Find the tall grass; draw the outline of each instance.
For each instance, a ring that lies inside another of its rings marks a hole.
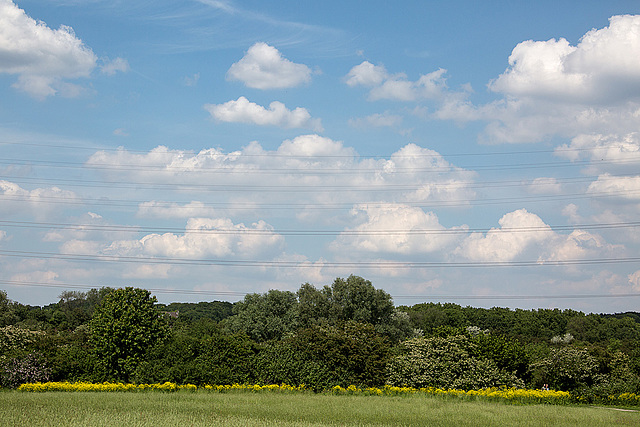
[[[128,393],[54,392],[35,393],[0,392],[0,424],[14,426],[111,426],[116,425],[139,426],[173,426],[177,425],[202,426],[222,425],[229,426],[333,426],[337,425],[356,426],[396,425],[471,426],[579,425],[586,426],[640,425],[640,413],[615,411],[611,409],[587,407],[546,405],[508,405],[492,402],[445,399],[421,395],[397,396],[380,396],[268,393]]]

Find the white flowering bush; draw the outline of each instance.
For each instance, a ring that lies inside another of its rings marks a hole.
[[[512,373],[500,370],[493,360],[485,358],[476,358],[471,355],[476,345],[466,336],[461,335],[445,337],[416,338],[403,341],[400,346],[401,353],[392,359],[387,366],[387,383],[394,386],[419,388],[430,387],[449,389],[461,389],[467,390],[501,386],[514,387],[524,387],[523,382]]]
[[[0,363],[0,386],[7,388],[16,388],[25,383],[44,382],[50,379],[51,373],[44,360],[37,352],[32,352],[23,357],[15,357]]]
[[[23,328],[13,325],[9,325],[4,327],[0,328],[0,355],[5,355],[14,352],[27,350],[28,346],[36,342],[38,338],[42,337],[45,333],[41,331],[36,331]]]

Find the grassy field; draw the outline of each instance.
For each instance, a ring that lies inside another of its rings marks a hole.
[[[115,425],[138,426],[173,426],[177,425],[202,426],[222,425],[229,426],[360,426],[391,425],[476,426],[480,425],[513,426],[579,425],[586,426],[640,425],[640,413],[619,411],[609,408],[545,405],[509,405],[500,403],[437,398],[425,396],[349,396],[273,393],[223,393],[189,392],[167,393],[154,392],[128,393],[56,392],[36,393],[0,392],[0,424],[7,426],[111,426]]]

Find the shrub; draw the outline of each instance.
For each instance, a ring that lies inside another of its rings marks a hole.
[[[15,388],[24,383],[42,382],[50,380],[50,372],[40,354],[32,352],[23,357],[14,357],[5,362],[0,365],[0,387]]]
[[[552,348],[548,357],[531,365],[530,369],[532,374],[533,385],[539,388],[543,384],[547,384],[554,389],[568,391],[584,390],[600,382],[602,378],[599,374],[599,365],[596,359],[585,349],[579,349],[572,347],[563,347],[561,348]]]
[[[387,383],[394,386],[405,386],[417,388],[429,387],[465,389],[477,389],[500,386],[517,387],[522,387],[523,383],[514,373],[500,370],[494,361],[488,358],[483,359],[474,357],[470,353],[477,352],[477,345],[471,341],[468,336],[459,335],[446,337],[416,338],[406,340],[400,344],[400,354],[393,358],[387,365]]]

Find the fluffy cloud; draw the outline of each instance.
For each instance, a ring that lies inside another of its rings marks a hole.
[[[154,201],[139,203],[137,215],[141,217],[175,218],[212,217],[215,213],[215,209],[207,206],[202,202],[198,201],[193,201],[186,204],[170,203]]]
[[[515,47],[509,59],[510,68],[488,85],[492,91],[504,95],[504,99],[483,106],[475,107],[465,100],[457,100],[447,107],[448,118],[490,120],[483,138],[488,142],[527,142],[538,141],[552,135],[575,137],[582,134],[625,134],[636,130],[640,124],[640,56],[636,54],[640,49],[640,16],[611,16],[609,26],[599,30],[594,29],[585,34],[577,45],[573,46],[565,39],[542,41],[525,41]]]
[[[637,172],[640,166],[640,136],[636,131],[625,135],[609,134],[580,134],[573,138],[570,143],[559,146],[555,151],[555,155],[573,161],[587,160],[592,162],[584,172],[591,173],[601,173],[605,171],[621,173],[632,173]]]
[[[432,99],[442,97],[446,88],[446,79],[444,76],[446,70],[440,69],[422,76],[416,81],[409,81],[404,73],[389,75],[383,66],[376,66],[364,60],[364,62],[352,68],[345,78],[345,82],[351,87],[360,85],[371,87],[368,98],[372,101],[383,99],[401,101],[414,101],[422,99]]]
[[[352,251],[397,254],[421,254],[439,251],[455,243],[458,237],[454,231],[463,231],[467,227],[458,227],[448,230],[440,224],[437,216],[432,212],[425,212],[419,208],[398,204],[391,204],[361,205],[355,207],[352,212],[353,216],[360,217],[364,215],[364,222],[354,228],[346,228],[332,244],[332,249],[336,251]]]
[[[57,187],[43,188],[38,188],[31,190],[27,190],[12,182],[4,180],[0,180],[0,198],[3,202],[0,206],[0,213],[6,209],[13,211],[24,202],[28,203],[33,212],[37,217],[45,214],[55,206],[56,201],[62,201],[62,203],[73,203],[79,199],[75,193],[67,190],[63,190]]]
[[[595,258],[604,255],[615,255],[617,251],[622,248],[619,246],[611,245],[605,242],[601,236],[590,233],[584,230],[574,230],[569,236],[555,236],[550,246],[551,248],[550,252],[543,257],[540,261],[560,261]]]
[[[571,46],[566,39],[543,41],[526,41],[517,45],[509,58],[510,67],[503,74],[490,84],[491,90],[512,96],[557,99],[563,102],[590,103],[616,103],[638,98],[640,94],[640,54],[640,16],[611,16],[609,26],[600,30],[593,29],[583,36],[577,46]]]
[[[246,98],[242,96],[236,100],[229,101],[222,104],[206,104],[204,107],[211,115],[216,120],[224,122],[235,122],[255,124],[264,126],[265,125],[277,126],[285,128],[307,128],[317,131],[322,131],[321,123],[319,119],[312,119],[308,111],[304,108],[299,107],[294,110],[288,110],[282,102],[275,101],[270,104],[268,109],[255,103],[251,102]]]
[[[191,200],[212,200],[212,191],[216,191],[215,203],[234,212],[238,209],[259,211],[261,205],[279,203],[284,207],[289,206],[310,221],[322,218],[328,222],[327,208],[341,209],[344,204],[348,206],[380,200],[391,203],[418,204],[426,202],[467,203],[476,196],[472,187],[475,173],[456,167],[445,160],[439,153],[410,143],[387,158],[361,158],[352,147],[345,147],[342,142],[314,134],[310,134],[283,141],[276,150],[265,150],[258,142],[252,142],[241,150],[227,153],[213,147],[196,153],[159,146],[147,153],[130,152],[123,149],[111,152],[100,151],[91,156],[86,165],[99,171],[110,179],[152,182],[190,194]],[[166,197],[166,193],[154,197],[139,206],[139,216],[182,216],[182,211],[207,213],[214,205],[206,204],[165,201],[157,197]]]
[[[10,0],[0,0],[0,72],[18,75],[18,80],[13,86],[37,98],[43,98],[57,94],[74,96],[82,91],[79,87],[63,80],[88,77],[96,65],[97,57],[73,32],[72,28],[63,25],[57,30],[50,29],[45,23],[33,19]]]
[[[344,156],[351,157],[355,155],[354,150],[343,146],[342,142],[338,141],[334,141],[328,138],[317,135],[304,135],[296,137],[292,140],[286,140],[278,147],[277,152],[279,155],[290,156],[312,157],[319,156]]]
[[[346,84],[352,87],[360,85],[371,87],[378,86],[389,77],[389,76],[384,66],[380,65],[374,65],[367,61],[365,61],[351,69],[345,78]]]
[[[630,285],[632,285],[632,289],[635,291],[640,291],[640,270],[637,271],[629,275],[628,276],[628,280]]]
[[[105,60],[104,64],[100,68],[101,72],[110,76],[114,75],[118,72],[129,72],[130,68],[128,61],[125,59],[119,57],[112,60]]]
[[[311,80],[311,70],[306,65],[294,63],[282,57],[282,54],[275,48],[265,43],[260,42],[251,46],[243,58],[232,65],[228,71],[227,76],[228,80],[237,80],[243,82],[247,87],[259,89],[278,89],[296,87]]]
[[[640,16],[611,16],[609,27],[588,31],[574,47],[564,38],[542,41],[529,40],[519,43],[513,50],[509,58],[509,67],[499,76],[488,84],[489,89],[503,97],[487,104],[475,105],[469,99],[473,91],[468,85],[458,92],[446,90],[446,83],[442,75],[432,73],[430,78],[423,77],[417,82],[409,82],[403,75],[391,76],[386,73],[377,73],[383,80],[371,90],[370,98],[392,98],[410,100],[420,100],[418,88],[423,79],[430,81],[423,90],[432,95],[421,97],[436,99],[438,104],[432,113],[423,116],[429,119],[452,120],[460,122],[481,120],[489,122],[479,140],[485,143],[511,143],[536,142],[555,135],[572,138],[582,135],[607,134],[625,135],[636,131],[640,125],[640,55]]]
[[[109,254],[133,256],[140,255],[166,257],[201,258],[209,256],[220,257],[234,256],[239,257],[252,256],[281,246],[284,240],[282,236],[274,232],[272,227],[263,221],[257,222],[248,227],[243,224],[234,224],[230,219],[222,218],[193,218],[188,220],[184,235],[178,235],[173,233],[157,234],[149,234],[138,240],[122,240],[113,242],[110,246],[104,249],[103,254]]]
[[[598,177],[598,179],[590,184],[587,193],[597,195],[607,194],[607,200],[630,201],[636,203],[640,202],[640,176],[630,176],[616,177],[608,174],[605,174]]]
[[[485,234],[479,233],[472,233],[455,252],[473,261],[510,261],[514,259],[532,245],[548,240],[550,236],[551,228],[540,219],[537,215],[529,213],[525,208],[506,214],[498,221],[500,228],[493,228]],[[529,231],[522,230],[527,228]]]
[[[619,255],[624,247],[608,244],[602,237],[583,230],[576,229],[569,235],[558,234],[538,216],[523,209],[505,214],[499,221],[500,228],[493,228],[485,234],[481,233],[472,233],[453,253],[473,261],[490,262],[507,262],[521,259],[526,253],[529,257],[526,261],[536,260],[541,264],[547,262],[576,260]]]

